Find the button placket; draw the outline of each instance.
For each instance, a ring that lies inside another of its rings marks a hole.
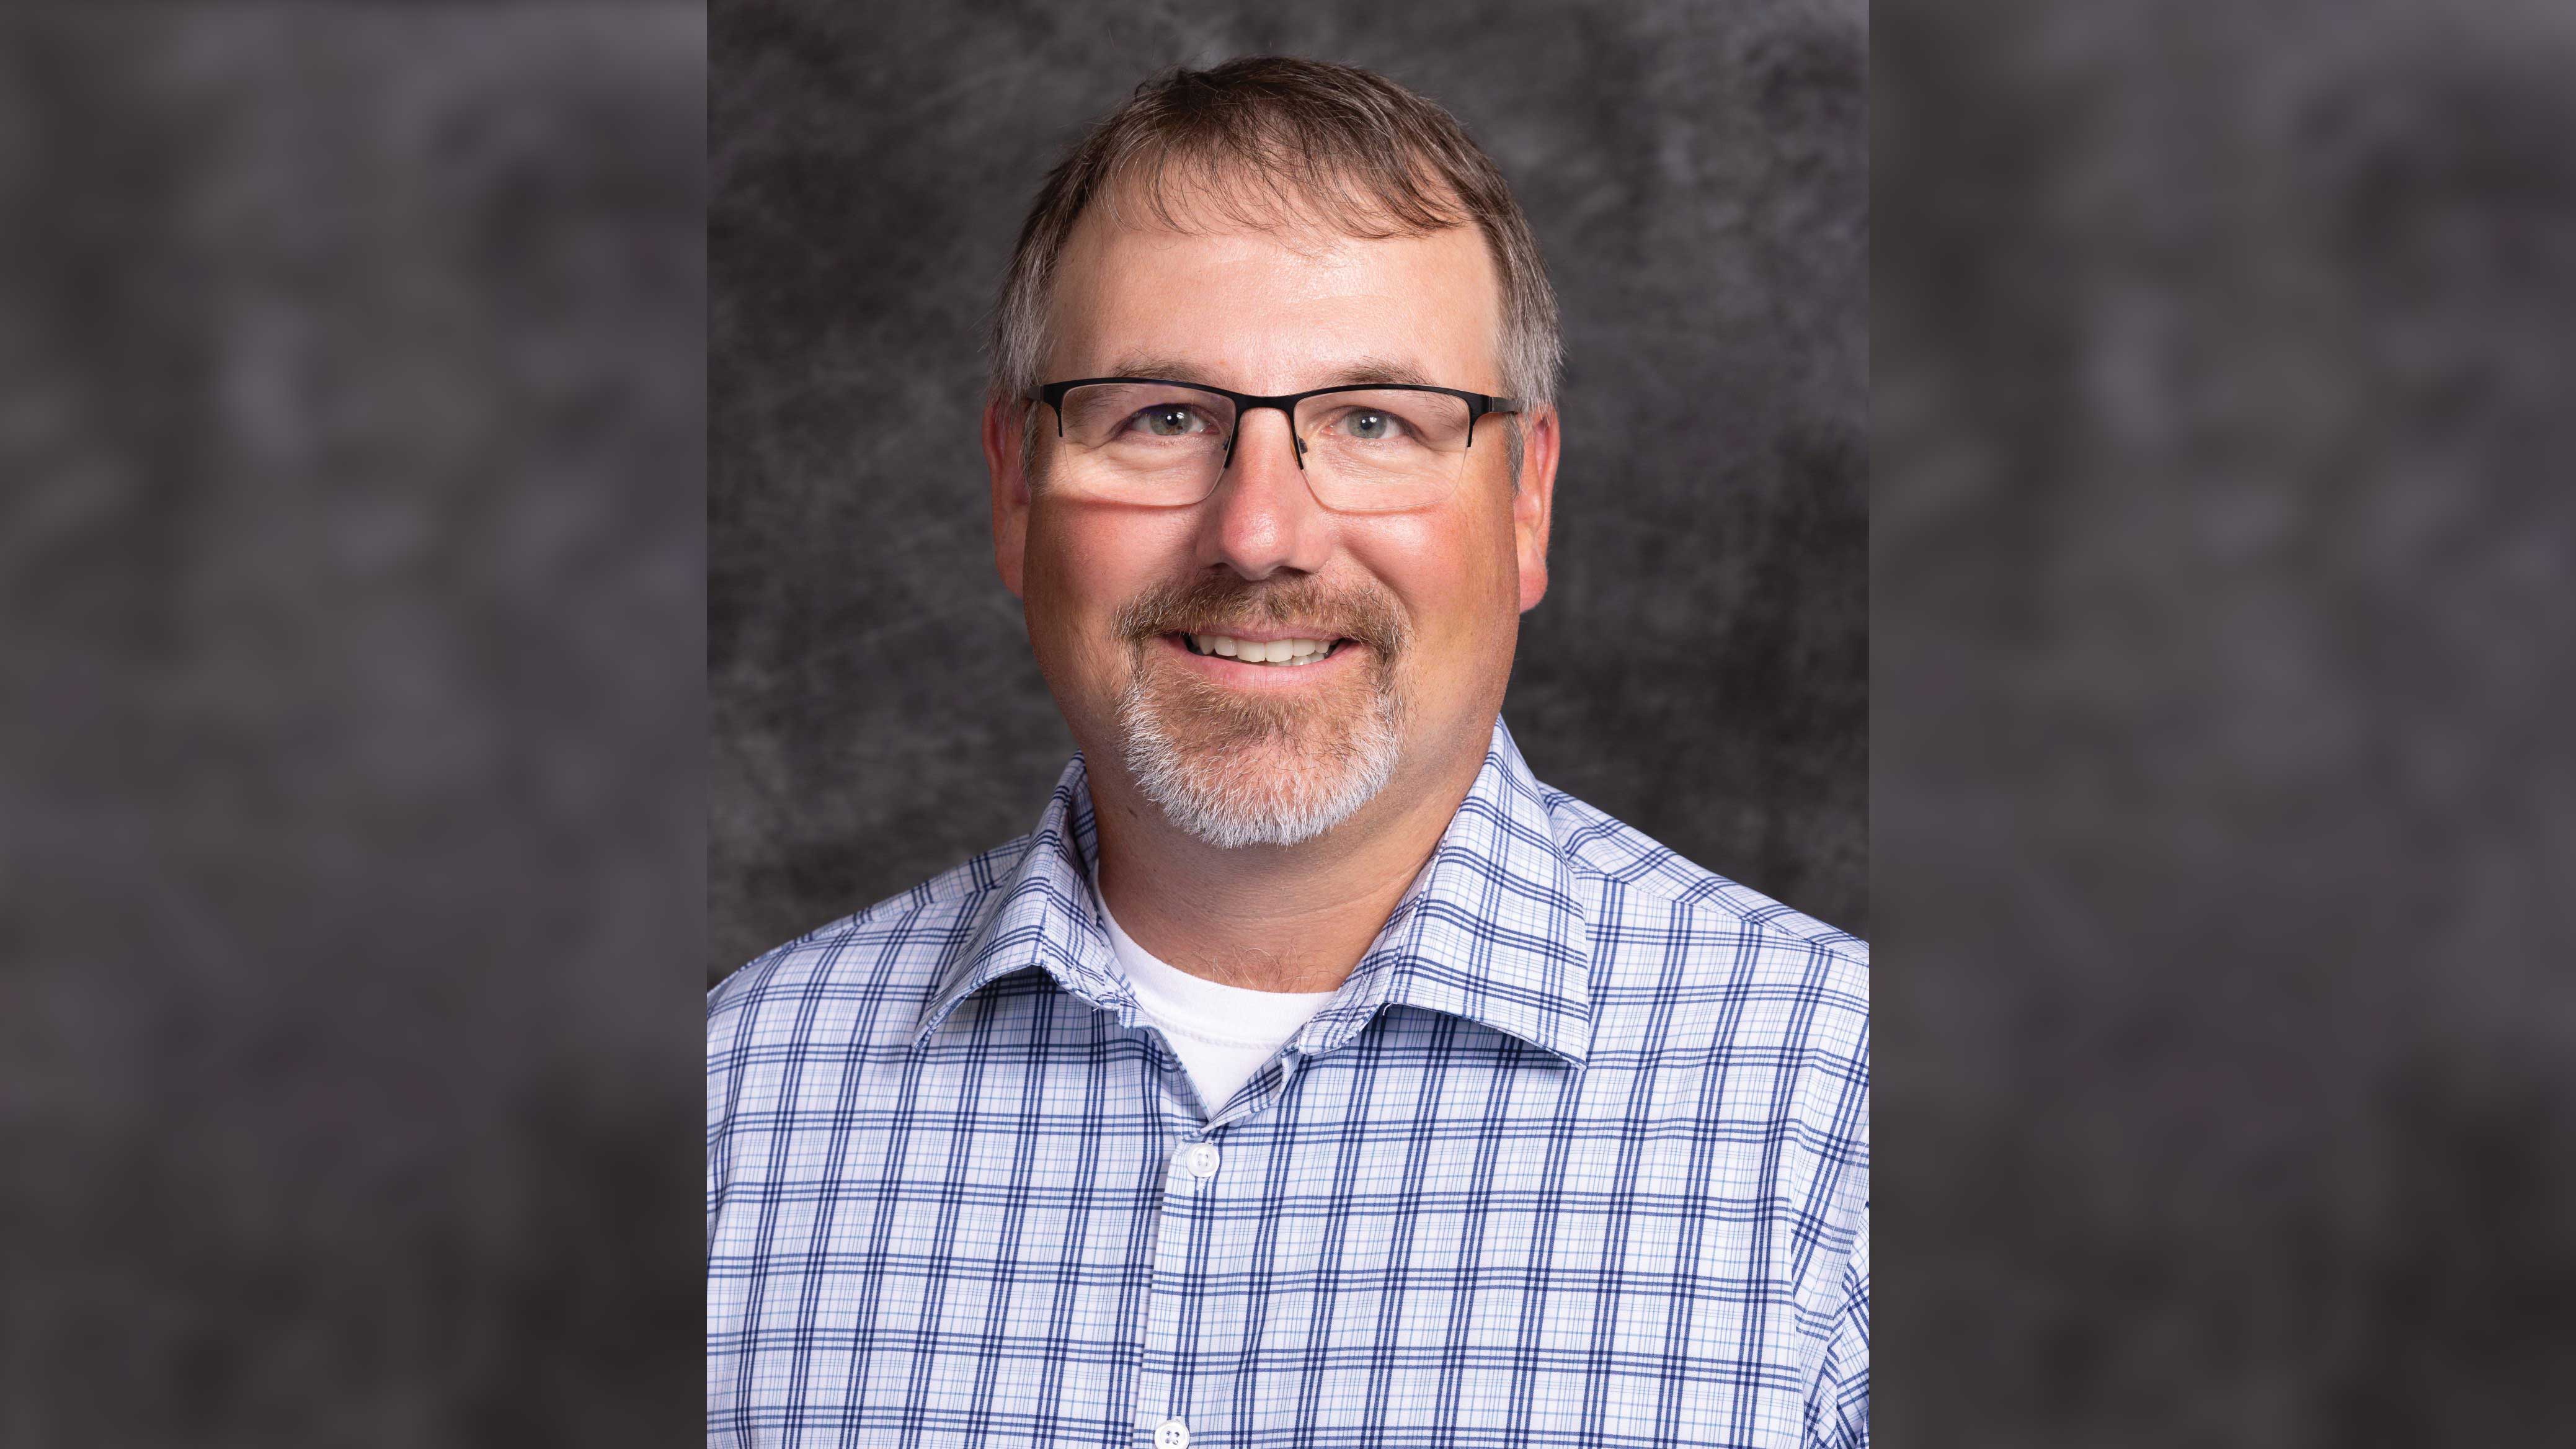
[[[1193,1279],[1194,1247],[1207,1229],[1205,1198],[1209,1183],[1222,1164],[1223,1152],[1202,1137],[1185,1137],[1166,1155],[1161,1208],[1157,1224],[1153,1272],[1147,1299],[1143,1360],[1137,1383],[1137,1408],[1153,1449],[1179,1449],[1191,1442],[1188,1424],[1174,1412],[1183,1406],[1183,1389],[1177,1371],[1184,1356],[1179,1327],[1188,1296],[1196,1291]]]

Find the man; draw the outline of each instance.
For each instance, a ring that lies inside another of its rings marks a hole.
[[[1711,874],[1530,776],[1499,717],[1521,613],[1541,601],[1558,453],[1555,310],[1529,229],[1498,172],[1444,111],[1369,73],[1318,63],[1258,58],[1147,84],[1049,177],[1024,228],[998,316],[985,439],[997,564],[1079,748],[1032,834],[746,965],[710,998],[710,1425],[721,1444],[1466,1445],[1861,1445],[1867,1440],[1866,946]]]

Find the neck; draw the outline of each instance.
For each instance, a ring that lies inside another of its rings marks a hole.
[[[1276,992],[1325,992],[1346,980],[1439,842],[1482,767],[1485,750],[1477,749],[1415,780],[1401,770],[1385,791],[1350,819],[1320,837],[1297,846],[1214,847],[1176,828],[1115,763],[1093,755],[1090,781],[1095,810],[1100,889],[1122,929],[1150,954],[1186,972],[1225,984]]]

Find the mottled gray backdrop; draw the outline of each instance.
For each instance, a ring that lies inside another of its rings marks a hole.
[[[825,0],[722,0],[711,18],[710,979],[769,947],[879,899],[1028,828],[1072,745],[1030,659],[1018,607],[993,576],[979,426],[986,310],[1030,196],[1063,147],[1156,68],[1263,52],[1299,53],[1371,67],[1449,107],[1499,161],[1532,218],[1562,300],[1569,362],[1551,594],[1527,622],[1505,715],[1537,772],[1720,872],[1848,929],[1866,931],[1867,20],[1860,0],[1729,0],[1725,3],[1111,4],[994,0],[884,12]]]

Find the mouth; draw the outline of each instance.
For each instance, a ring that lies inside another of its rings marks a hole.
[[[1162,636],[1194,655],[1229,659],[1240,663],[1275,668],[1298,668],[1322,662],[1353,641],[1338,637],[1294,637],[1269,640],[1255,640],[1215,633],[1177,632]]]

